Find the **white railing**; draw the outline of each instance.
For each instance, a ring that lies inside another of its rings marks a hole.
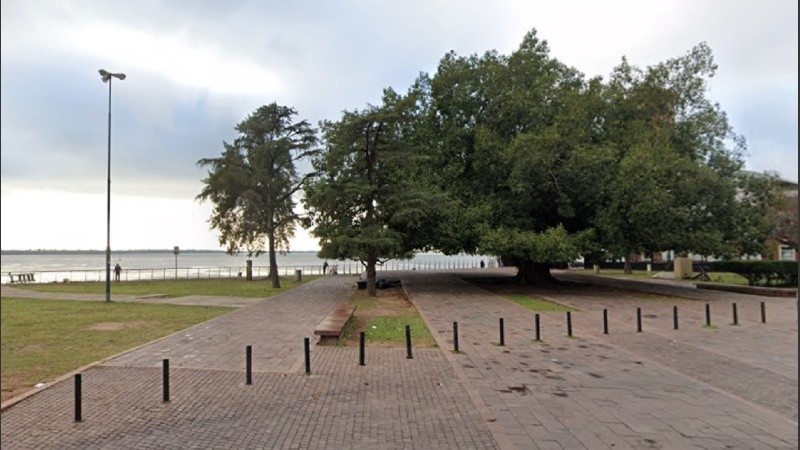
[[[120,277],[121,281],[190,279],[213,278],[228,278],[245,277],[246,267],[239,267],[209,267],[159,268],[139,268],[123,269]],[[33,281],[22,281],[26,283],[59,283],[67,281],[72,282],[96,282],[105,281],[106,273],[105,269],[84,269],[80,270],[35,271],[5,272],[0,275],[0,283],[9,284],[13,275],[15,284],[19,282],[19,274],[33,274]],[[378,267],[378,271],[419,270],[443,270],[477,268],[481,267],[479,260],[470,259],[460,260],[451,259],[444,261],[391,260]],[[322,275],[322,265],[313,266],[279,266],[278,271],[280,276],[292,276],[300,269],[304,275]],[[357,275],[363,273],[364,269],[360,263],[353,261],[336,261],[328,266],[329,271],[333,265],[337,265],[337,273],[341,275]],[[253,277],[266,277],[269,272],[269,266],[252,266]],[[487,261],[485,267],[495,267],[494,261]],[[113,281],[113,269],[111,275]]]

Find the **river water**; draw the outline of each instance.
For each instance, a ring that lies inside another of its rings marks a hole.
[[[245,272],[247,254],[229,255],[221,251],[184,251],[175,256],[172,251],[111,251],[111,267],[118,263],[123,269],[122,280],[222,277],[234,277]],[[65,279],[72,281],[105,281],[105,252],[1,252],[0,257],[0,282],[9,283],[10,274],[33,273],[35,282],[61,282]],[[448,256],[437,253],[419,253],[409,260],[390,260],[378,270],[420,270],[479,267],[482,260],[487,267],[495,266],[495,258],[477,255],[458,255]],[[321,273],[324,260],[318,258],[316,252],[293,252],[277,255],[280,275],[289,275],[300,269],[307,274]],[[358,261],[342,261],[328,260],[329,265],[336,265],[339,274],[357,274],[364,270]],[[267,254],[252,259],[254,276],[267,276],[269,263]]]

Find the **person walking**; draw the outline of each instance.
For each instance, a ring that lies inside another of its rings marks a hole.
[[[323,275],[326,274],[327,274],[328,264],[327,260],[325,260],[323,264]]]
[[[115,281],[120,282],[121,272],[122,269],[119,263],[117,263],[114,268],[115,280]]]

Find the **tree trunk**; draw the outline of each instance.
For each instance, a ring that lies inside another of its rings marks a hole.
[[[275,234],[273,231],[269,236],[269,278],[272,282],[272,289],[280,289],[281,285],[281,280],[278,276],[278,260],[275,255]]]
[[[366,269],[367,275],[367,281],[368,297],[377,297],[376,282],[376,270],[377,258],[370,255],[367,260],[367,265]]]
[[[632,274],[632,261],[635,254],[631,253],[629,253],[626,257],[624,263],[624,273],[627,274]]]
[[[518,271],[516,278],[518,282],[534,285],[552,284],[557,281],[550,273],[550,265],[547,263],[541,263],[520,261],[516,264]]]
[[[246,262],[246,279],[247,281],[251,281],[253,280],[252,271],[252,261],[253,260],[249,259]]]

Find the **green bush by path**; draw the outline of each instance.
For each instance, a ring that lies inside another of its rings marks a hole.
[[[33,299],[1,298],[0,303],[0,366],[3,400],[37,383],[50,381],[82,366],[105,358],[151,341],[233,310],[233,308],[218,307],[96,302],[83,302]]]
[[[261,279],[250,281],[240,278],[190,279],[168,280],[150,280],[113,282],[111,289],[112,294],[131,295],[165,294],[170,297],[176,297],[192,295],[223,296],[257,298],[268,297],[296,287],[298,284],[293,277],[281,277],[281,289],[272,289],[269,280]],[[13,287],[41,292],[100,294],[105,294],[105,281],[101,282],[82,282],[14,285]],[[304,276],[300,284],[319,278],[319,276]]]
[[[712,272],[731,272],[736,273],[747,279],[750,286],[758,286],[797,287],[798,281],[798,261],[735,260],[733,261],[718,261],[710,264]]]

